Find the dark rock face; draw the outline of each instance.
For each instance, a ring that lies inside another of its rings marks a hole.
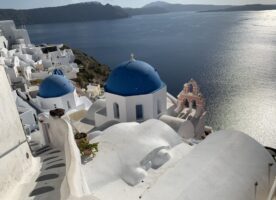
[[[41,8],[24,10],[0,9],[0,20],[14,20],[17,25],[34,24],[56,23],[71,22],[87,21],[98,20],[109,20],[114,19],[125,18],[129,16],[121,7],[117,6],[113,6],[109,4],[103,5],[99,3],[95,2],[89,3],[82,3],[56,7]]]

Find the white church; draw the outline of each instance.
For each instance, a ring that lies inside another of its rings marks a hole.
[[[60,108],[64,109],[66,112],[70,110],[83,109],[88,109],[92,104],[88,98],[84,96],[79,97],[81,96],[78,95],[75,87],[70,80],[65,77],[63,73],[60,69],[57,69],[53,71],[52,75],[49,76],[43,80],[39,87],[38,93],[36,99],[36,101],[38,105],[41,109],[42,110],[48,111]]]
[[[133,57],[132,59],[121,64],[113,70],[106,83],[105,88],[106,107],[103,108],[95,114],[95,119],[96,125],[100,125],[108,121],[115,120],[122,122],[129,122],[133,121],[142,122],[151,119],[157,119],[162,114],[166,113],[167,88],[160,78],[156,70],[151,66],[145,62],[136,60]]]

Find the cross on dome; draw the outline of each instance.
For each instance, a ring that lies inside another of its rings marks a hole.
[[[136,60],[135,57],[134,53],[131,53],[130,57],[130,61],[135,61]]]

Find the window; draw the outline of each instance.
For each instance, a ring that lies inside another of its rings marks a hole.
[[[143,119],[143,106],[141,105],[136,105],[136,119],[139,120]]]
[[[68,110],[69,109],[71,109],[71,106],[69,101],[67,101]]]
[[[193,93],[193,85],[191,83],[189,86],[189,92],[192,93]]]
[[[184,103],[185,107],[189,108],[189,101],[186,99]]]
[[[197,105],[195,100],[193,100],[192,103],[192,108],[195,109],[197,108]]]
[[[114,118],[119,119],[120,117],[119,107],[118,103],[114,103],[113,105],[114,117]]]
[[[54,103],[54,108],[57,109],[57,105],[55,104]]]
[[[157,102],[157,112],[158,116],[162,111],[161,106],[161,101],[159,99]]]

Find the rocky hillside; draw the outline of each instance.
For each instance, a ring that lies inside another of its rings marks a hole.
[[[97,83],[103,86],[103,85],[107,79],[111,71],[109,67],[100,63],[95,59],[94,58],[89,56],[80,50],[78,49],[72,49],[75,56],[75,61],[78,65],[80,69],[80,72],[78,73],[78,77],[75,81],[81,88],[85,88],[89,83]],[[68,46],[64,46],[64,48],[69,48]]]
[[[109,4],[104,5],[100,3],[96,2],[90,2],[88,3],[81,3],[68,5],[64,6],[43,8],[31,9],[24,10],[4,9],[0,9],[0,20],[14,20],[17,25],[34,24],[56,23],[71,22],[87,21],[100,20],[106,20],[124,18],[129,16],[125,10],[118,6],[113,6]]]

